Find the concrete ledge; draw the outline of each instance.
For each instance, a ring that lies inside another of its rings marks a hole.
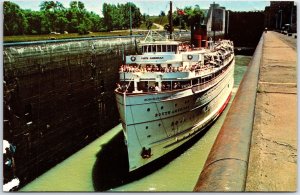
[[[215,191],[244,191],[246,180],[249,155],[249,151],[251,139],[254,113],[260,64],[262,53],[263,35],[256,49],[247,71],[241,83],[238,91],[216,140],[214,144],[194,189],[194,191],[206,191],[210,192]]]

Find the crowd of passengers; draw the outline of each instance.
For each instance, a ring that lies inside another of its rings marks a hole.
[[[182,89],[187,88],[191,86],[190,83],[186,83],[182,84],[179,82],[174,82],[171,89],[171,85],[169,83],[163,84],[162,83],[161,90],[158,85],[149,86],[147,89],[147,87],[143,88],[140,88],[138,89],[143,91],[143,92],[166,91],[171,90]],[[117,90],[121,92],[128,92],[128,85],[126,84],[120,85],[118,82],[117,84]]]
[[[161,73],[170,72],[187,72],[191,71],[191,72],[201,68],[200,64],[196,64],[189,67],[187,66],[172,67],[172,66],[167,67],[163,67],[154,65],[148,65],[145,67],[140,66],[142,65],[121,65],[119,72],[163,72]],[[203,69],[204,68],[208,68],[208,66],[202,66]]]

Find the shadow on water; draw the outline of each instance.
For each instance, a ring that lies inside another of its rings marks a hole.
[[[160,158],[134,171],[129,172],[129,165],[128,160],[127,149],[124,143],[124,136],[122,131],[115,136],[111,141],[106,144],[101,146],[101,149],[97,155],[97,159],[94,165],[92,175],[93,179],[93,183],[95,191],[106,191],[129,183],[142,178],[148,175],[153,173],[166,165],[179,156],[183,153],[198,141],[208,130],[214,123],[213,121],[209,126],[178,148],[172,151]]]

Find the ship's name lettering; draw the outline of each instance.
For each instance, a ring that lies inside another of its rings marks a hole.
[[[151,59],[149,60],[158,59],[163,59],[165,57],[141,57],[142,60],[146,60]]]
[[[163,99],[166,97],[155,97],[153,98],[147,98],[143,100],[145,101],[150,101]]]
[[[189,106],[184,106],[186,107],[182,107],[174,110],[168,111],[157,113],[156,112],[155,117],[162,116],[164,116],[172,114],[185,110],[189,108]]]

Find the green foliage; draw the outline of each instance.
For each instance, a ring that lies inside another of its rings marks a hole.
[[[80,24],[78,27],[78,33],[82,35],[86,34],[90,33],[89,32],[86,27],[85,24]]]
[[[3,5],[4,13],[4,35],[14,35],[25,34],[27,30],[28,23],[24,13],[17,4],[7,1],[5,1]]]
[[[162,10],[159,16],[162,17],[166,16],[165,15],[165,12],[163,11]]]
[[[44,1],[40,3],[40,11],[22,10],[17,4],[7,1],[4,4],[4,35],[6,36],[10,35],[33,34],[48,34],[52,32],[59,33],[63,33],[66,31],[70,33],[76,33],[85,34],[90,31],[97,32],[103,30],[104,26],[103,19],[98,15],[92,12],[88,12],[85,8],[84,2],[78,1],[70,1],[70,8],[65,8],[61,2],[55,1]]]
[[[146,26],[148,30],[150,30],[153,24],[153,23],[149,18],[146,22]]]
[[[179,15],[176,10],[173,14],[173,21],[174,25],[179,26],[181,25],[181,27],[179,28],[183,29],[187,26],[195,25],[199,25],[203,22],[204,18],[204,12],[200,9],[199,5],[195,5],[194,7],[188,6],[190,7],[186,7],[183,9],[185,14],[183,15]]]
[[[130,14],[131,12],[132,22],[132,27],[135,28],[139,27],[141,25],[142,21],[143,18],[139,8],[134,4],[132,3],[120,4],[116,4],[118,5],[104,3],[103,6],[103,17],[104,15],[103,22],[104,27],[107,31],[111,31],[117,29],[129,29],[130,27]]]
[[[169,23],[168,18],[167,16],[151,16],[150,18],[153,22],[154,23],[161,24],[159,25],[164,25]]]

